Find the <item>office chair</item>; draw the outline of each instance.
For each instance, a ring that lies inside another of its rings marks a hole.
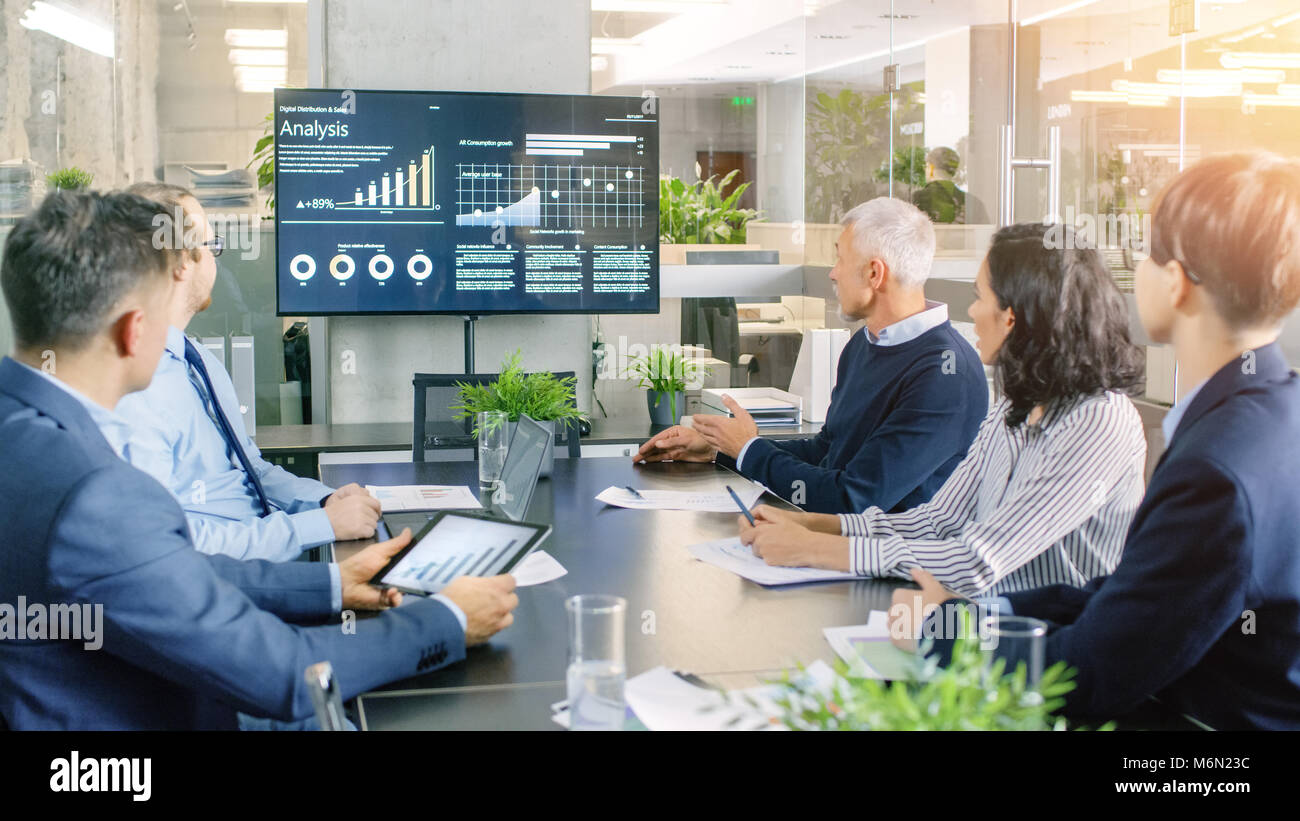
[[[342,731],[347,729],[347,722],[341,698],[335,681],[331,664],[327,660],[307,666],[304,674],[306,685],[311,696],[317,719],[322,731]]]
[[[489,385],[497,379],[498,374],[429,374],[417,373],[413,375],[414,399],[412,454],[413,462],[426,462],[426,451],[430,449],[470,449],[477,460],[477,441],[473,433],[474,422],[472,418],[459,421],[453,420],[452,406],[459,403],[457,383],[480,385]],[[568,458],[578,458],[580,454],[580,434],[577,424],[556,424],[556,448],[567,447]],[[576,372],[558,372],[554,375],[561,378],[574,377]]]

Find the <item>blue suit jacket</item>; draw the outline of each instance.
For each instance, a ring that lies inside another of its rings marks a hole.
[[[1274,343],[1223,367],[1194,396],[1155,472],[1130,528],[1122,560],[1112,575],[1095,580],[1083,589],[1057,585],[1008,595],[1015,613],[1049,620],[1046,664],[1064,660],[1078,669],[1077,689],[1067,696],[1067,713],[1092,717],[1117,717],[1137,707],[1148,694],[1217,728],[1300,728],[1300,383]]]
[[[11,728],[146,729],[235,728],[237,711],[284,720],[302,720],[314,712],[302,675],[309,664],[330,660],[344,698],[464,658],[464,637],[457,618],[440,602],[412,597],[401,607],[355,624],[355,633],[345,634],[339,625],[300,626],[330,617],[330,577],[325,564],[244,561],[198,553],[190,543],[185,516],[173,497],[153,479],[118,458],[76,398],[8,358],[0,361],[0,534],[0,603],[57,604],[102,604],[102,649],[86,650],[82,640],[0,639],[0,714]]]

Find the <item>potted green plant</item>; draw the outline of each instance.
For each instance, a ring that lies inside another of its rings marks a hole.
[[[1064,703],[1063,695],[1074,689],[1073,671],[1061,661],[1043,672],[1036,686],[1028,686],[1024,664],[1009,672],[1003,659],[994,659],[981,649],[979,637],[971,631],[968,611],[963,614],[962,636],[955,641],[950,665],[940,668],[936,659],[917,654],[911,678],[886,683],[876,679],[848,677],[848,665],[837,661],[835,682],[828,691],[804,679],[787,677],[775,702],[779,710],[778,722],[794,730],[1061,730],[1068,727],[1065,718],[1054,715]]]
[[[250,168],[257,162],[257,183],[259,190],[269,190],[266,200],[267,215],[263,219],[270,219],[274,217],[275,200],[274,196],[275,136],[273,131],[274,125],[274,113],[266,115],[264,119],[264,135],[255,143],[253,156],[245,168]]]
[[[567,425],[576,425],[586,418],[575,405],[576,377],[561,378],[550,372],[524,373],[521,361],[521,351],[517,350],[506,357],[496,380],[486,385],[457,382],[459,404],[451,405],[456,420],[474,419],[480,411],[501,411],[508,415],[510,428],[507,433],[507,439],[513,436],[513,427],[522,413],[550,429],[551,437],[544,454],[541,476],[549,476],[553,467],[555,428],[557,422]]]
[[[736,208],[736,203],[750,186],[749,182],[737,185],[727,195],[723,193],[739,171],[735,169],[719,180],[716,175],[690,184],[679,178],[665,175],[660,177],[660,227],[661,259],[671,264],[684,263],[685,245],[736,245],[746,243],[746,225],[760,216],[757,210]]]
[[[698,386],[701,373],[701,365],[695,359],[684,356],[679,350],[674,350],[668,346],[655,345],[647,355],[635,359],[629,366],[629,372],[638,379],[638,387],[646,389],[647,406],[652,425],[673,425],[678,423],[685,408],[685,390],[690,386]]]
[[[47,185],[52,190],[75,191],[73,190],[88,189],[93,181],[93,174],[75,166],[58,170],[46,176]]]

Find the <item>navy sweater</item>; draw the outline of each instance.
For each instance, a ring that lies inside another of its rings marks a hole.
[[[761,438],[750,445],[739,472],[809,511],[831,513],[861,512],[874,505],[888,512],[904,510],[928,501],[964,457],[987,411],[987,384],[983,366],[974,350],[947,321],[913,340],[896,346],[872,346],[863,331],[855,333],[843,350],[825,424],[816,437],[781,441]],[[721,454],[718,463],[734,468],[734,462]]]

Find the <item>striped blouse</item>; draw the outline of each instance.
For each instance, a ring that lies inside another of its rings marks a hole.
[[[1140,418],[1130,399],[1120,394],[1105,391],[1053,407],[1035,424],[1009,429],[1003,418],[1010,404],[1005,398],[992,407],[963,461],[929,502],[893,515],[873,506],[861,514],[840,514],[841,533],[850,538],[850,570],[861,575],[910,577],[911,568],[921,566],[954,592],[964,595],[995,595],[1051,584],[1082,586],[1094,577],[1112,573],[1120,558],[1129,525],[1143,495],[1146,442]]]

